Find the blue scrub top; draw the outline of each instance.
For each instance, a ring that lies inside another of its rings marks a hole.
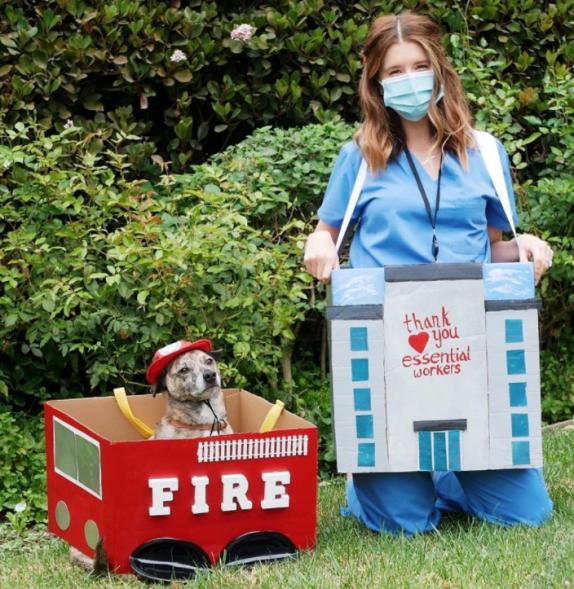
[[[368,173],[351,222],[360,221],[353,238],[350,254],[352,267],[377,267],[394,264],[416,264],[433,262],[432,251],[432,229],[423,201],[404,151],[385,168],[374,174]],[[438,262],[490,262],[490,249],[487,226],[506,231],[511,230],[478,148],[469,148],[468,153],[468,170],[464,169],[455,155],[448,153],[443,156],[440,205],[436,230],[439,246]],[[358,145],[353,140],[342,147],[331,174],[323,202],[318,212],[319,219],[336,228],[340,227],[362,158]],[[430,202],[433,215],[436,199],[437,181],[433,179],[413,154],[416,167]],[[497,142],[514,218],[516,225],[517,221],[508,157],[502,145]]]

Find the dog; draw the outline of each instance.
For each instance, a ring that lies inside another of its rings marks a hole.
[[[234,433],[228,422],[217,361],[220,351],[213,351],[210,340],[202,339],[194,342],[178,341],[157,351],[146,373],[153,394],[162,393],[166,394],[166,412],[158,423],[151,439],[190,438]],[[73,563],[98,576],[107,574],[109,570],[108,559],[101,539],[97,544],[93,558],[86,555],[74,547],[70,547],[70,558]]]
[[[167,355],[169,362],[161,371],[151,386],[152,394],[164,393],[166,398],[166,408],[165,413],[155,428],[153,439],[167,439],[190,438],[230,434],[234,432],[228,422],[221,384],[220,373],[217,364],[218,352],[211,351],[211,343],[207,346],[198,346],[196,342],[177,342],[182,353],[176,354],[172,353]],[[189,346],[193,349],[185,351]]]

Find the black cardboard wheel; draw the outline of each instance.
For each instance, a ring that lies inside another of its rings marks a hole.
[[[230,542],[224,551],[223,556],[223,562],[227,565],[248,565],[272,562],[289,558],[294,558],[297,554],[297,550],[293,543],[285,536],[277,532],[261,531],[259,532],[251,532],[238,537]]]
[[[210,561],[202,549],[190,542],[169,538],[159,538],[148,542],[138,547],[130,556],[130,564],[135,574],[140,578],[151,581],[169,581],[193,578],[198,569],[205,569],[210,567]]]

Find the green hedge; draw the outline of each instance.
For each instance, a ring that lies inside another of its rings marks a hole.
[[[6,133],[0,154],[5,180],[0,189],[0,271],[1,347],[0,392],[16,406],[29,407],[46,398],[110,391],[116,385],[143,391],[143,372],[156,348],[177,338],[210,335],[225,351],[227,382],[290,398],[293,356],[298,331],[309,313],[308,291],[312,282],[301,266],[303,236],[311,229],[307,222],[320,199],[334,157],[341,143],[348,139],[352,130],[340,122],[288,132],[266,128],[187,175],[165,176],[157,185],[127,178],[131,166],[113,151],[113,138],[96,151],[86,132],[74,127],[54,136],[21,124]]]
[[[436,19],[446,31],[445,42],[471,96],[473,106],[502,128],[530,140],[554,106],[547,89],[567,76],[574,60],[574,23],[570,17],[574,6],[571,0],[549,3],[527,0],[469,2],[465,0],[389,1],[276,0],[264,2],[143,1],[47,0],[39,4],[18,0],[0,5],[0,120],[9,125],[32,117],[47,129],[61,129],[69,119],[91,130],[100,129],[108,136],[119,130],[123,136],[116,147],[126,152],[142,172],[155,173],[168,161],[177,170],[243,138],[255,128],[270,124],[285,127],[325,121],[333,111],[354,122],[359,116],[355,91],[360,71],[360,47],[373,17],[407,8],[420,9]],[[514,163],[539,165],[550,151],[553,135],[538,139]],[[231,31],[244,22],[255,29],[248,41],[231,39]],[[173,62],[174,52],[181,52],[182,60]],[[495,100],[495,112],[485,109]]]
[[[43,427],[42,416],[31,416],[18,412],[8,411],[0,407],[0,437],[2,441],[0,448],[0,517],[6,517],[14,529],[21,532],[26,526],[35,523],[45,522],[47,505],[45,486],[46,482]]]
[[[95,142],[78,127],[53,136],[22,123],[4,133],[0,146],[0,165],[4,171],[4,182],[0,187],[0,314],[0,404],[19,411],[37,412],[41,400],[108,393],[121,384],[133,393],[147,391],[143,375],[155,349],[178,338],[210,337],[223,351],[222,371],[225,386],[243,386],[272,400],[281,397],[293,410],[320,425],[321,470],[324,475],[332,470],[328,384],[318,370],[317,351],[321,345],[320,313],[325,292],[315,293],[313,283],[301,266],[303,237],[310,229],[308,221],[319,202],[338,147],[351,136],[352,128],[342,123],[328,123],[291,131],[265,129],[186,175],[166,176],[157,185],[130,179],[131,165],[113,151],[114,140]]]

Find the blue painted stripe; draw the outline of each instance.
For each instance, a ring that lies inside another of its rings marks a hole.
[[[509,383],[510,407],[523,407],[527,406],[526,382],[518,382],[514,383]]]
[[[519,414],[511,414],[512,433],[512,437],[529,437],[529,429],[528,414],[524,413]]]
[[[511,375],[518,374],[526,374],[525,357],[525,350],[508,350],[506,353],[507,370],[507,374]]]
[[[530,464],[529,441],[512,441],[512,453],[513,465],[517,466],[520,465],[526,465]]]
[[[452,430],[448,432],[448,466],[449,470],[460,470],[460,431],[456,430]]]
[[[447,464],[446,443],[446,437],[445,432],[433,432],[433,447],[434,469],[432,470],[439,471],[444,471],[448,470]]]
[[[370,388],[353,388],[354,403],[354,407],[355,411],[371,411],[371,392]]]
[[[523,321],[518,319],[505,319],[505,339],[506,343],[516,343],[524,341],[523,332]]]
[[[373,420],[372,415],[356,415],[356,426],[357,438],[373,438]]]
[[[358,466],[365,467],[370,467],[375,466],[375,443],[358,443]]]
[[[351,351],[368,351],[368,335],[366,327],[350,327],[350,331]]]
[[[422,471],[432,471],[432,461],[431,438],[431,431],[418,431],[419,447],[419,469]]]
[[[351,359],[352,379],[353,382],[362,381],[369,381],[369,368],[368,359]]]

